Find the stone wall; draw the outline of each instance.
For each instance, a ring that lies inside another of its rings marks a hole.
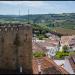
[[[28,72],[28,73],[32,72],[32,61],[31,63],[32,59],[32,29],[30,25],[18,24],[0,24],[0,69],[7,70],[12,70],[19,71],[20,69],[20,67],[22,67],[22,71],[25,72],[29,71]]]

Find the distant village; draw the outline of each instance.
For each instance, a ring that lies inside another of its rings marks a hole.
[[[37,56],[35,55],[33,56],[34,66],[36,63],[37,67],[36,65],[37,71],[35,68],[34,71],[35,75],[36,73],[39,74],[37,73],[46,74],[51,74],[53,72],[55,74],[75,74],[75,35],[70,35],[72,36],[67,35],[59,37],[58,35],[53,34],[49,32],[45,34],[47,37],[48,38],[44,38],[41,40],[35,36],[37,35],[35,34],[33,34],[32,43],[32,47],[33,53],[37,53],[36,54],[39,52],[44,52],[45,54],[45,56],[44,56],[39,59],[37,54]],[[55,64],[56,72],[54,68],[54,70],[52,70],[52,66],[53,68]],[[37,60],[41,61],[38,63]],[[51,70],[50,68],[51,65]]]

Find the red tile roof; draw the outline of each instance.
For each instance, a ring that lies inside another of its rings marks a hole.
[[[42,74],[68,74],[68,72],[64,70],[64,69],[60,67],[51,59],[47,57],[43,57],[42,59],[33,59],[32,62],[33,67],[32,65],[33,69],[33,74],[38,74],[38,61],[40,61],[41,66],[41,70]]]
[[[44,51],[45,53],[46,49],[45,44],[43,47],[41,43],[37,43],[33,42],[32,46],[32,50],[35,51]]]
[[[74,35],[72,36],[62,36],[61,39],[61,44],[65,45],[66,43],[66,45],[73,44],[75,45],[75,36]]]
[[[59,40],[52,39],[54,40],[49,39],[45,41],[53,44],[56,44],[56,46],[59,42]]]
[[[32,50],[35,51],[41,51],[42,49],[42,51],[44,50],[40,47],[34,42],[32,44]]]

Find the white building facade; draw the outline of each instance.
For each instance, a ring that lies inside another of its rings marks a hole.
[[[48,57],[55,56],[57,51],[60,49],[56,46],[54,47],[55,46],[52,47],[48,46],[50,47],[46,47],[47,51],[47,53]]]
[[[73,70],[69,61],[66,57],[65,59],[65,62],[63,67],[64,67],[65,70],[71,74],[75,74]]]

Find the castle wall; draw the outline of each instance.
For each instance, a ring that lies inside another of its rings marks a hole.
[[[31,73],[32,69],[32,30],[31,26],[25,25],[16,24],[18,25],[15,24],[14,26],[13,24],[7,25],[5,23],[4,27],[3,25],[0,25],[0,69],[13,70],[17,70],[18,67],[19,71],[21,66],[23,70],[23,72],[29,71],[28,72],[30,71]],[[19,44],[20,45],[16,45],[15,42],[17,36],[18,36]]]

